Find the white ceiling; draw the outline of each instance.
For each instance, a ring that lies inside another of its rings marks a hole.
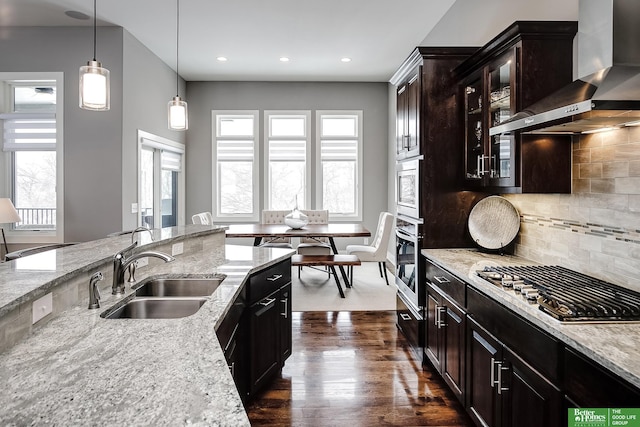
[[[213,80],[256,81],[387,81],[402,62],[425,37],[456,0],[315,0],[180,0],[180,34],[179,73],[187,81]],[[176,0],[97,0],[98,25],[121,25],[174,70],[176,61]],[[93,17],[93,0],[0,0],[0,26],[67,26],[92,25],[93,20],[79,20],[68,17],[64,11],[78,11]],[[223,55],[229,60],[223,64],[215,59]],[[292,59],[287,63],[279,62],[281,55]],[[351,57],[350,63],[340,62],[341,57]],[[100,60],[100,38],[98,29],[98,60]],[[88,55],[92,52],[89,44]]]

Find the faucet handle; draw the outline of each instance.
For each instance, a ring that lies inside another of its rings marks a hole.
[[[97,283],[102,280],[103,280],[103,276],[101,272],[96,272],[90,277],[89,290],[89,309],[95,309],[101,307],[99,302],[101,297]]]

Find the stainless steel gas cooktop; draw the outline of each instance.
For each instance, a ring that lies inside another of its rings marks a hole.
[[[640,293],[622,287],[560,266],[518,266],[496,267],[491,266],[476,272],[480,277],[506,290],[520,295],[531,304],[538,304],[540,310],[563,322],[605,322],[640,321]]]

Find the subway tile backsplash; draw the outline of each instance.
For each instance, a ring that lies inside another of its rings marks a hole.
[[[513,194],[505,195],[519,210],[521,217],[521,229],[516,242],[516,253],[541,263],[562,265],[640,292],[640,126],[608,132],[575,137],[573,143],[572,194]]]

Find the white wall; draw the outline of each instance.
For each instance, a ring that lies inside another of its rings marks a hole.
[[[212,211],[212,133],[211,110],[261,110],[259,135],[263,135],[262,110],[312,110],[312,115],[315,110],[363,110],[364,132],[363,138],[364,146],[363,170],[364,180],[364,209],[363,222],[370,230],[375,230],[380,212],[388,209],[388,94],[387,83],[363,83],[237,82],[187,82],[187,99],[190,111],[190,127],[187,133],[186,163],[187,177],[187,219],[197,212]],[[315,121],[312,120],[311,135],[315,134]],[[262,172],[264,158],[261,150],[260,167]]]

